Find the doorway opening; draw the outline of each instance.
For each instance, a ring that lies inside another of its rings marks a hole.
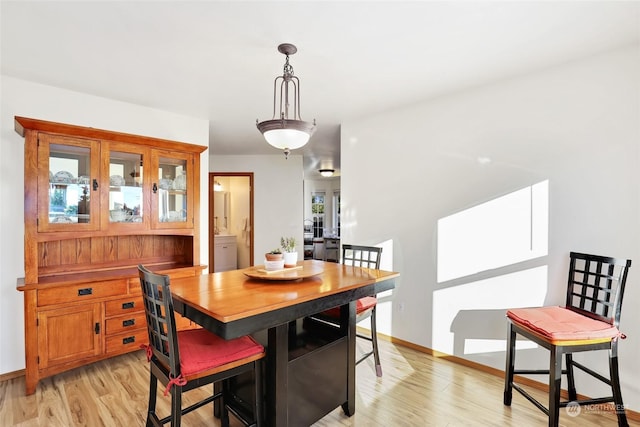
[[[253,227],[254,223],[253,172],[210,172],[209,180],[209,271],[213,272],[245,268],[254,265],[254,238]]]

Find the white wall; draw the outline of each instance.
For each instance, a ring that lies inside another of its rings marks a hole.
[[[193,118],[162,111],[37,84],[5,76],[0,76],[1,99],[0,122],[0,197],[3,206],[0,212],[0,347],[0,374],[24,369],[24,334],[22,293],[16,290],[16,280],[24,275],[24,139],[14,131],[14,116],[19,116],[161,138],[208,146],[208,120]],[[200,218],[208,218],[208,197],[207,188],[208,150],[201,155],[201,194]],[[200,263],[208,264],[207,221],[203,221],[201,227],[201,240]]]
[[[402,273],[393,296],[379,319],[379,331],[408,341],[504,370],[505,308],[518,306],[563,303],[569,250],[633,259],[621,320],[621,329],[629,337],[620,344],[620,357],[623,394],[627,408],[640,412],[640,371],[636,368],[640,345],[640,248],[638,242],[640,231],[640,49],[634,46],[440,98],[399,110],[342,124],[342,241],[370,244],[392,241],[393,269]],[[548,255],[441,283],[437,283],[437,220],[547,179],[549,184]],[[530,359],[544,365],[549,357],[538,349],[520,349],[517,360]],[[602,388],[589,383],[577,392],[595,396]],[[606,355],[600,352],[597,365],[607,373]]]
[[[280,237],[285,236],[294,236],[298,243],[298,252],[302,254],[303,230],[303,164],[301,155],[291,154],[286,160],[281,152],[273,155],[246,155],[230,156],[210,155],[210,172],[252,172],[254,176],[254,263],[259,264],[263,263],[265,253],[280,246]]]

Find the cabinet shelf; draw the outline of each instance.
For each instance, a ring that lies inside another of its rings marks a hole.
[[[334,342],[343,339],[347,338],[337,333],[332,333],[318,334],[317,331],[315,333],[307,332],[303,332],[298,334],[295,341],[289,350],[289,360],[290,362],[300,357],[304,357],[309,354],[313,353],[326,346]]]
[[[137,263],[135,267],[130,265],[111,269],[99,270],[91,272],[82,272],[63,274],[48,276],[42,276],[37,284],[27,284],[22,281],[18,284],[17,289],[23,291],[36,289],[40,290],[65,285],[73,285],[79,283],[89,283],[103,281],[108,281],[126,278],[127,279],[138,277]],[[152,267],[154,271],[161,272],[168,274],[172,273],[193,271],[195,275],[199,275],[208,266],[204,265],[195,265],[184,263],[144,263],[144,265]]]
[[[51,181],[49,182],[50,186],[66,186],[64,187],[71,186],[84,187],[88,187],[89,185],[88,183],[82,184],[75,182],[59,182]]]
[[[187,194],[187,191],[185,190],[180,190],[170,189],[166,189],[168,190],[163,190],[165,191],[170,195],[183,195]]]
[[[138,185],[110,185],[109,187],[110,191],[120,191],[124,188],[139,188],[142,186]]]
[[[324,327],[318,326],[297,335],[297,345],[289,351],[289,360],[287,366],[288,389],[287,398],[287,407],[297,409],[288,413],[290,425],[309,425],[347,400],[347,386],[342,376],[330,374],[347,371],[348,337],[337,328]],[[324,384],[313,393],[308,392],[310,384]]]

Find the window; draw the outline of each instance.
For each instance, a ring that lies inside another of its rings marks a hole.
[[[313,233],[314,237],[323,237],[323,232],[325,220],[325,192],[315,192],[317,193],[312,193],[311,208],[313,219]]]
[[[332,214],[333,222],[333,226],[337,237],[341,236],[340,235],[340,191],[335,191],[333,195],[333,216]]]

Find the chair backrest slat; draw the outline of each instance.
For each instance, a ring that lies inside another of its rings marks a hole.
[[[381,257],[382,248],[380,247],[346,244],[342,244],[342,263],[346,265],[351,265],[355,266],[375,269],[379,269]]]
[[[171,373],[176,377],[180,375],[180,363],[174,315],[169,276],[154,273],[139,264],[139,274],[144,304],[149,340],[154,356],[170,369]]]
[[[628,271],[631,265],[631,260],[621,259],[571,252],[570,257],[570,264],[566,303],[566,307],[572,310],[595,319],[607,322],[617,327],[619,323],[622,302]]]

